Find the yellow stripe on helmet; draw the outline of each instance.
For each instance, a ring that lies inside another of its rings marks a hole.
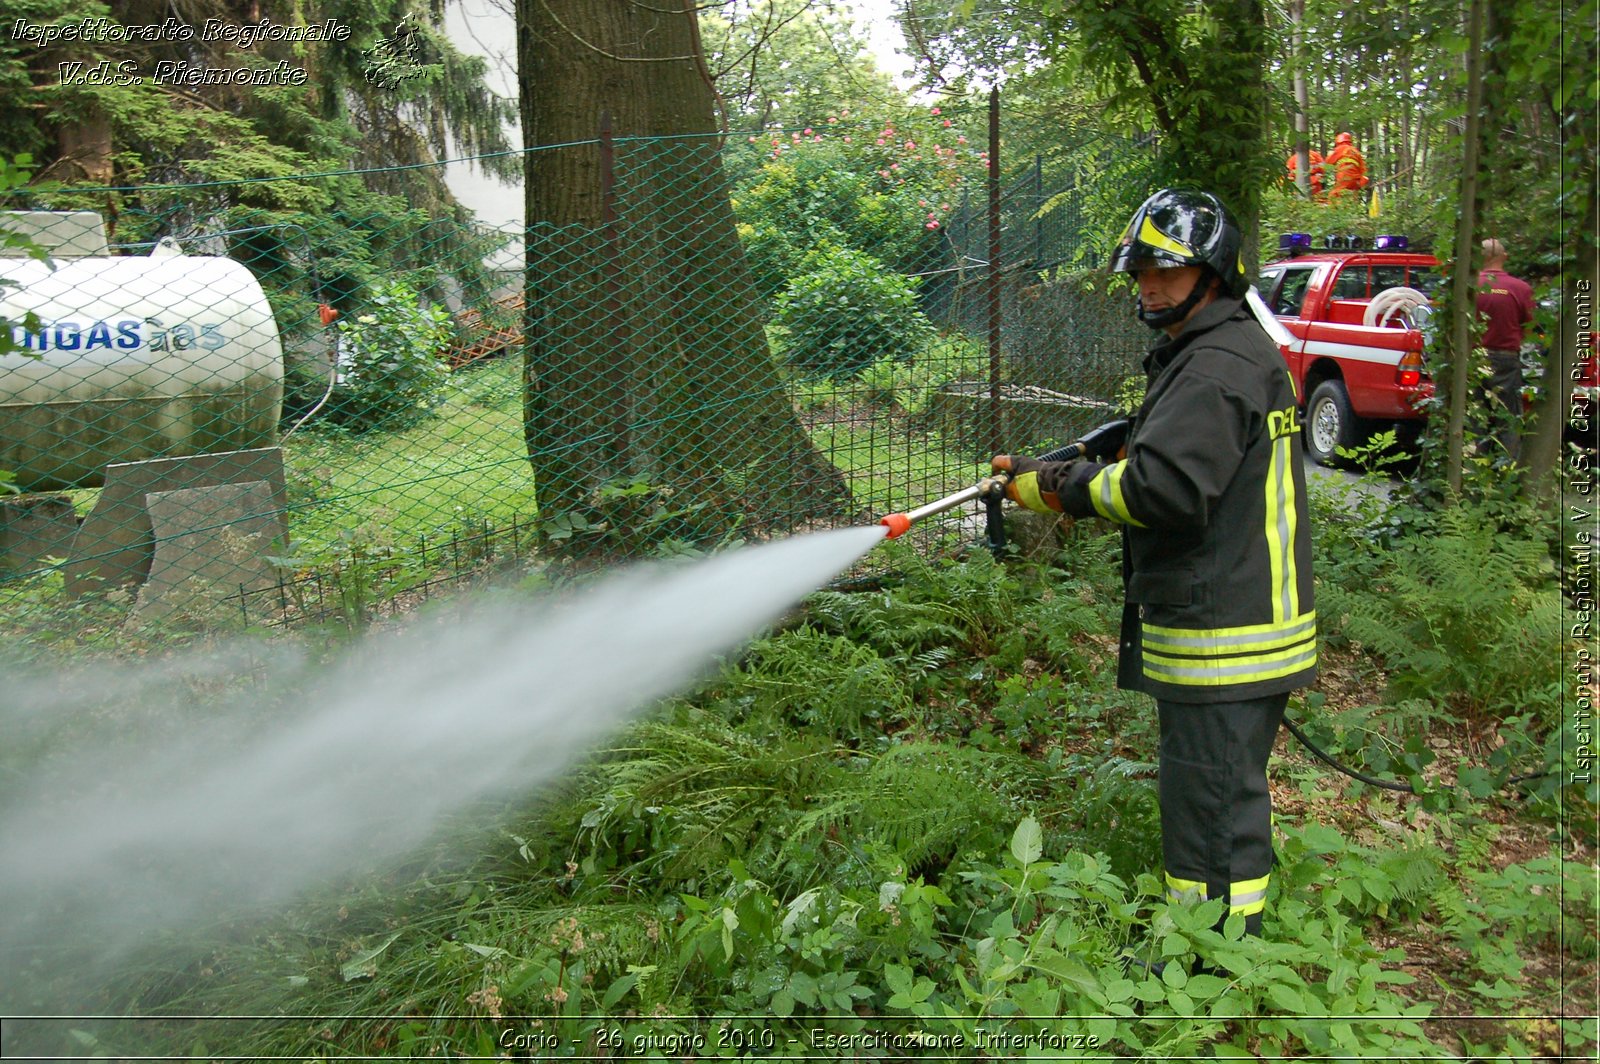
[[[1150,247],[1189,259],[1197,258],[1195,251],[1186,245],[1162,232],[1156,226],[1147,215],[1142,221],[1138,238],[1143,243]]]

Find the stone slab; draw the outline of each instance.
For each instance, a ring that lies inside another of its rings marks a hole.
[[[153,555],[149,576],[140,590],[136,612],[142,621],[160,618],[198,602],[212,607],[225,597],[275,584],[276,568],[267,560],[278,548],[287,532],[281,514],[275,506],[270,484],[257,480],[151,493],[147,497],[147,509],[153,533]]]
[[[263,481],[269,486],[273,509],[283,514],[287,509],[282,449],[274,447],[106,465],[105,483],[98,502],[78,530],[66,572],[66,590],[73,595],[142,582],[150,573],[154,544],[146,497],[152,493],[203,488],[228,483]]]

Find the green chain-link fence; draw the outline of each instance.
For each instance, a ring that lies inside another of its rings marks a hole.
[[[370,175],[319,175],[289,183],[20,191],[0,223],[51,251],[50,264],[18,252],[0,262],[0,309],[18,349],[0,356],[0,470],[12,483],[0,506],[0,594],[77,596],[138,588],[137,609],[159,617],[198,590],[257,624],[357,608],[472,571],[486,559],[543,544],[627,556],[877,519],[972,483],[993,447],[1022,452],[1065,440],[1107,418],[1144,345],[1121,296],[1053,273],[1079,235],[1039,208],[1051,197],[1030,163],[989,213],[984,160],[968,149],[878,136],[871,152],[844,149],[852,135],[835,129],[733,138],[610,138],[535,152],[528,168],[549,217],[520,232],[497,232],[413,208],[402,196],[365,197],[366,213],[346,213],[342,190]]]

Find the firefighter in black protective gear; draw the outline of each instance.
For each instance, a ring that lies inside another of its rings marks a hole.
[[[995,456],[994,470],[1013,474],[1006,494],[1029,509],[1105,518],[1122,525],[1125,598],[1119,656],[1118,686],[1148,693],[1156,699],[1160,724],[1159,789],[1167,893],[1172,901],[1226,897],[1250,933],[1259,934],[1273,859],[1267,763],[1291,691],[1314,682],[1317,654],[1309,525],[1295,390],[1279,351],[1244,299],[1248,284],[1240,257],[1240,233],[1217,198],[1207,193],[1166,189],[1140,206],[1109,261],[1108,271],[1135,275],[1140,319],[1163,334],[1144,360],[1148,385],[1121,460],[1044,463],[1022,456]]]

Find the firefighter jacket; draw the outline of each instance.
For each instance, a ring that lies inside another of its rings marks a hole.
[[[1175,702],[1208,703],[1240,700],[1287,692],[1314,681],[1317,652],[1309,525],[1294,385],[1279,352],[1241,300],[1220,298],[1203,307],[1176,338],[1163,338],[1146,357],[1147,392],[1130,430],[1125,459],[1109,463],[1046,464],[1039,487],[1056,493],[1067,512],[1082,516],[1095,514],[1123,525],[1125,598],[1118,684]]]

